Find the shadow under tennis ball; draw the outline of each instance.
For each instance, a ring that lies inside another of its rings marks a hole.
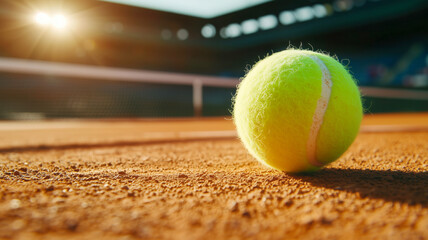
[[[314,173],[294,174],[289,174],[290,177],[311,183],[313,186],[322,187],[349,192],[358,193],[361,198],[373,198],[382,199],[389,201],[405,203],[411,205],[421,204],[424,208],[428,206],[428,193],[427,189],[428,183],[428,172],[411,172],[387,170],[371,170],[326,168]]]

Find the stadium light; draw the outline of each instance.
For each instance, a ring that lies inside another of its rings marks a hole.
[[[284,25],[288,25],[292,24],[296,22],[296,19],[292,11],[284,11],[280,13],[279,17],[279,21]]]
[[[278,23],[278,21],[275,15],[269,14],[271,15],[266,15],[259,18],[259,23],[260,29],[265,30],[271,29],[276,27]]]
[[[226,39],[224,38],[228,38],[228,36],[226,32],[227,28],[228,27],[224,27],[220,29],[219,33],[220,37]]]
[[[307,21],[313,19],[315,14],[314,13],[312,7],[306,6],[307,7],[302,7],[295,10],[294,13],[295,16],[297,20],[303,22],[303,21]]]
[[[232,23],[226,27],[225,36],[233,38],[238,37],[241,35],[241,27],[240,25],[236,23]]]
[[[189,37],[189,33],[188,30],[187,30],[183,28],[181,30],[180,28],[177,32],[177,38],[180,40],[185,40]]]
[[[214,25],[210,24],[206,24],[206,26],[205,24],[201,30],[201,34],[206,38],[210,38],[214,37],[216,33],[216,29]]]
[[[259,27],[258,21],[255,19],[250,19],[243,21],[241,24],[242,28],[242,32],[245,34],[250,34],[254,33],[258,31]]]
[[[313,8],[313,12],[314,14],[317,18],[321,18],[327,16],[328,13],[326,7],[324,5],[320,4],[317,4],[312,7]]]

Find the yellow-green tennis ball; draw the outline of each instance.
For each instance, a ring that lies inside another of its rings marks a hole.
[[[247,74],[240,84],[235,97],[233,115],[238,134],[244,145],[253,156],[262,163],[276,169],[289,172],[313,171],[337,159],[344,153],[354,140],[358,132],[362,118],[362,105],[359,91],[351,75],[338,61],[327,55],[311,51],[291,49],[276,53],[258,62]]]

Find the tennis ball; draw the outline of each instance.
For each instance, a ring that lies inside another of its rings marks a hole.
[[[289,49],[274,54],[263,59],[253,66],[239,85],[234,101],[233,117],[239,137],[250,153],[260,162],[275,169],[288,172],[303,172],[316,170],[340,157],[353,142],[358,132],[362,118],[362,107],[360,94],[352,76],[340,63],[330,56],[312,51]]]

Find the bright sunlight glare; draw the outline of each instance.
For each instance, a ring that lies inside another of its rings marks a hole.
[[[35,19],[36,22],[41,25],[46,25],[50,24],[51,20],[51,18],[48,14],[40,12],[36,14]]]
[[[45,26],[51,26],[56,29],[62,29],[66,28],[68,24],[68,20],[67,19],[64,15],[60,14],[58,14],[51,16],[46,13],[40,12],[35,15],[35,22],[40,25]]]
[[[67,25],[67,19],[62,15],[59,14],[55,15],[52,19],[52,26],[58,29],[62,29],[66,27]]]

